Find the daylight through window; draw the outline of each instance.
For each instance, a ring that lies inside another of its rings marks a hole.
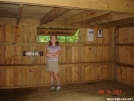
[[[75,36],[58,36],[58,41],[61,42],[78,42],[78,37],[79,39],[78,35],[79,37],[79,30],[77,30],[77,32],[73,35]],[[50,38],[50,36],[37,36],[37,42],[49,42]]]

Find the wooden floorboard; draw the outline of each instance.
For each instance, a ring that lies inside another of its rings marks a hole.
[[[107,98],[133,98],[134,101],[134,87],[130,86],[127,85],[119,82],[113,81],[100,81],[98,82],[94,82],[79,84],[74,84],[62,85],[62,90],[58,92],[54,91],[50,91],[49,88],[50,88],[49,86],[41,87],[21,88],[7,89],[0,89],[0,101],[107,101]],[[113,96],[113,90],[121,90],[121,92],[116,94],[118,96]],[[102,94],[98,94],[100,90],[104,90],[104,93]],[[107,91],[107,90],[109,90],[112,92],[108,94]]]

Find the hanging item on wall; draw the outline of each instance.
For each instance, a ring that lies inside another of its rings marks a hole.
[[[103,36],[103,31],[102,30],[98,30],[98,38],[102,38]]]
[[[88,29],[87,32],[88,41],[94,41],[94,30],[92,29]]]
[[[22,55],[25,56],[43,56],[43,51],[40,51],[36,52],[38,51],[30,52],[23,51]]]

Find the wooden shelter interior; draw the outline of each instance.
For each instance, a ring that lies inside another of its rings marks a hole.
[[[49,75],[46,71],[46,56],[22,56],[22,51],[41,51],[45,52],[48,43],[42,42],[36,42],[36,37],[39,35],[49,35],[54,34],[64,36],[73,36],[75,32],[79,29],[79,38],[78,42],[74,43],[60,43],[62,50],[59,60],[60,65],[59,68],[59,76],[62,84],[80,83],[89,82],[101,81],[106,80],[115,80],[129,85],[134,86],[134,34],[134,1],[132,0],[72,0],[68,0],[64,2],[61,0],[19,0],[20,1],[12,0],[0,0],[0,88],[28,87],[49,85],[50,81]],[[87,29],[94,29],[94,41],[88,41],[87,39]],[[103,34],[102,38],[98,38],[97,34],[98,30],[102,30]]]

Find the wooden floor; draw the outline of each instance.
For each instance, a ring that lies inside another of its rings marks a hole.
[[[60,92],[52,91],[49,90],[49,87],[45,86],[46,87],[41,87],[23,88],[5,89],[0,89],[0,101],[108,101],[107,98],[133,98],[134,101],[134,87],[130,86],[114,81],[100,81],[102,82],[86,83],[82,84],[78,84],[62,85],[62,89]],[[113,94],[115,90],[119,90],[120,91],[115,93],[117,94]],[[109,92],[110,90],[111,92],[111,93]]]

